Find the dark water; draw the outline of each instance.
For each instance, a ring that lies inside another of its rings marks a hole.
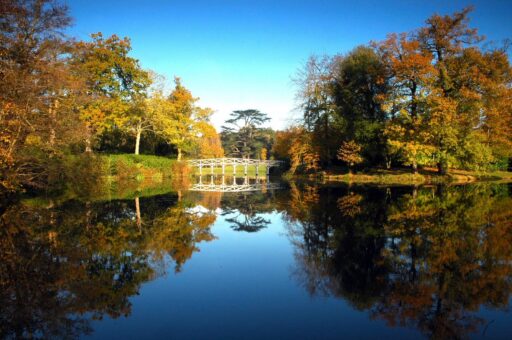
[[[512,317],[509,313],[512,288],[512,186],[504,184],[414,188],[410,187],[331,186],[287,182],[279,189],[272,187],[249,192],[182,191],[137,198],[137,194],[125,195],[131,199],[100,201],[93,198],[64,200],[34,199],[17,203],[0,209],[0,337],[178,338],[183,339],[206,338],[441,338],[512,338]]]

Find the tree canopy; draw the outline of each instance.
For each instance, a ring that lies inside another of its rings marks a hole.
[[[310,148],[318,155],[321,167],[337,163],[336,151],[351,141],[360,145],[364,166],[410,166],[414,171],[423,166],[437,167],[440,173],[445,173],[449,167],[476,169],[505,167],[512,154],[512,112],[511,108],[512,70],[505,48],[484,48],[477,29],[470,27],[468,16],[472,9],[466,8],[451,15],[434,15],[427,19],[424,26],[407,33],[390,33],[385,40],[357,47],[347,54],[321,57],[311,56],[296,78],[300,107],[303,112],[304,140],[309,140]],[[351,161],[342,157],[341,161],[350,166]]]
[[[270,129],[266,129],[259,127],[263,124],[271,120],[266,114],[253,109],[247,110],[238,110],[231,113],[229,118],[222,127],[221,137],[223,146],[226,154],[234,157],[251,158],[259,159],[261,156],[261,151],[264,147],[267,151],[271,148],[273,140],[273,131]]]

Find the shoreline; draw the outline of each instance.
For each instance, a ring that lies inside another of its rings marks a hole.
[[[394,185],[426,185],[449,184],[491,183],[508,183],[512,182],[512,172],[502,171],[483,171],[451,170],[445,175],[440,175],[435,171],[427,169],[419,171],[417,174],[412,174],[408,168],[407,170],[401,169],[391,170],[375,169],[367,172],[347,173],[339,173],[327,171],[322,171],[316,174],[306,175],[284,175],[290,179],[300,179],[300,178],[319,181],[327,183],[338,183],[369,184]]]

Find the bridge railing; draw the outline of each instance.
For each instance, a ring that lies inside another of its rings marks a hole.
[[[255,166],[256,171],[256,175],[259,175],[259,166],[264,166],[266,169],[267,176],[270,172],[270,167],[277,167],[283,164],[283,161],[269,160],[263,160],[243,158],[210,158],[208,159],[195,159],[189,160],[186,162],[192,166],[197,166],[199,169],[199,173],[202,174],[203,168],[210,168],[213,175],[214,169],[215,168],[221,167],[223,176],[225,173],[226,167],[231,166],[233,167],[233,174],[237,174],[236,173],[237,166],[243,166],[244,174],[247,175],[248,170],[248,166]]]
[[[228,165],[236,164],[237,165],[267,165],[272,167],[279,166],[284,162],[275,160],[260,160],[256,159],[236,158],[211,158],[209,159],[192,159],[187,161],[190,165],[201,166],[199,165],[205,166],[209,166],[213,164],[214,166],[218,166],[223,164]]]

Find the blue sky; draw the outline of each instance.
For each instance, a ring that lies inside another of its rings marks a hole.
[[[180,76],[185,86],[201,99],[199,104],[216,110],[212,120],[218,128],[232,110],[253,108],[269,114],[274,128],[284,128],[296,116],[295,87],[290,79],[311,54],[325,54],[346,53],[356,46],[372,40],[382,40],[388,33],[409,31],[421,26],[432,13],[448,14],[472,4],[476,7],[471,16],[471,24],[490,40],[500,42],[507,38],[512,39],[512,1],[460,1],[456,0],[406,1],[320,1],[214,0],[206,1],[184,0],[180,1],[108,0],[68,0],[74,23],[68,34],[86,40],[91,33],[102,31],[105,35],[115,34],[132,39],[132,55],[140,60],[142,66],[164,75],[171,81],[175,75]]]

